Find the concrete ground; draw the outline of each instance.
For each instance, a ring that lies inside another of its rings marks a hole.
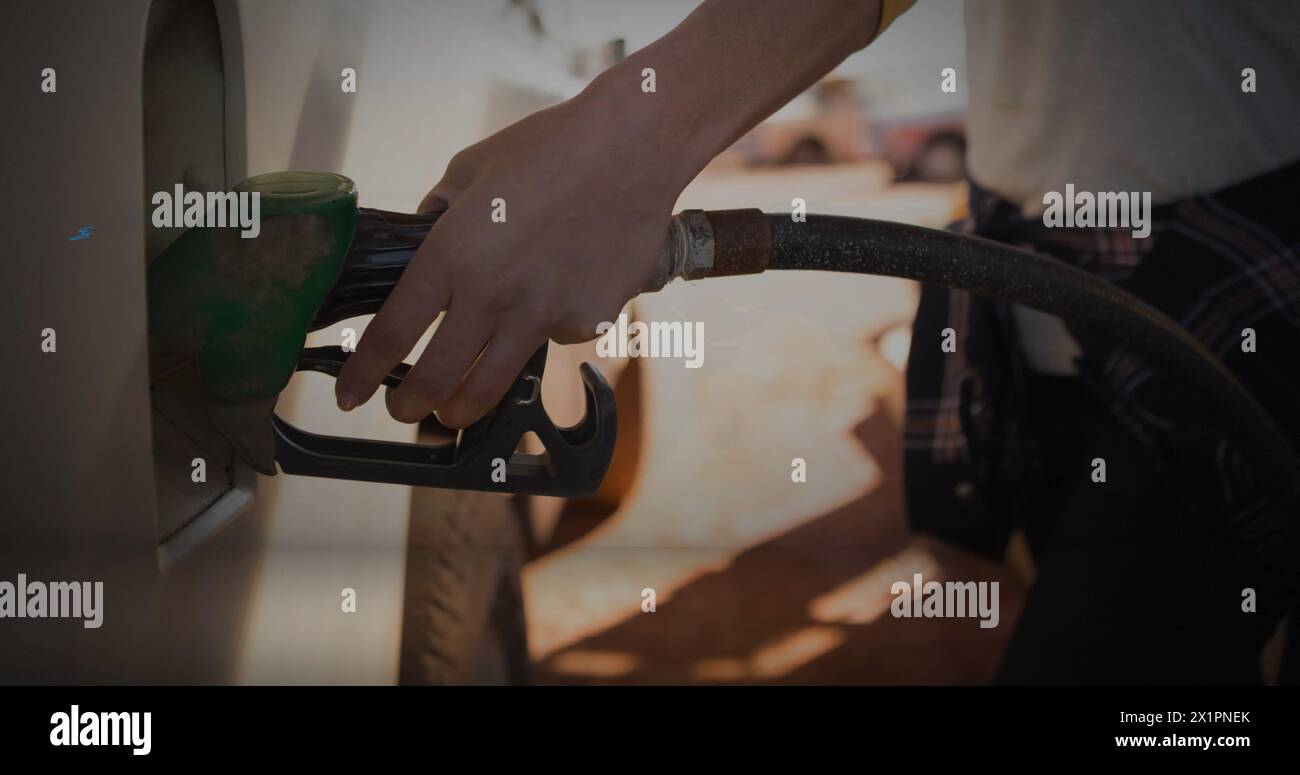
[[[633,315],[644,321],[696,321],[704,323],[704,365],[690,370],[678,359],[638,360],[643,430],[634,484],[611,516],[585,535],[532,561],[524,578],[536,682],[545,683],[979,683],[989,680],[1019,610],[1023,590],[1012,573],[942,547],[909,538],[904,527],[900,480],[901,376],[917,289],[913,283],[887,278],[789,273],[681,284],[634,301]],[[678,208],[758,207],[789,212],[792,198],[803,197],[810,212],[868,216],[942,227],[960,209],[962,186],[893,184],[880,164],[706,173],[685,192]],[[982,630],[975,619],[903,619],[890,616],[891,584],[917,573],[929,579],[1000,581],[1000,625]],[[795,458],[804,460],[807,482],[792,481]],[[580,514],[562,518],[560,531],[582,521]]]

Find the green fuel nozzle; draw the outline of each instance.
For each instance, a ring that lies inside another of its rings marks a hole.
[[[540,391],[547,346],[536,351],[498,407],[446,445],[419,445],[325,436],[302,431],[274,414],[275,401],[296,370],[309,370],[337,376],[348,355],[341,347],[304,347],[308,333],[341,320],[378,311],[438,214],[407,215],[358,207],[355,185],[343,175],[313,172],[278,172],[255,176],[233,188],[231,194],[255,196],[261,224],[245,238],[238,229],[190,228],[148,266],[151,385],[154,408],[196,437],[222,436],[240,457],[264,474],[285,473],[425,486],[567,496],[588,495],[597,489],[612,456],[616,426],[613,392],[601,375],[587,363],[580,368],[589,410],[583,420],[571,428],[556,428],[541,404]],[[515,452],[521,436],[534,431],[547,449],[543,456]],[[401,363],[384,381],[395,388],[410,368]]]
[[[289,383],[313,318],[338,277],[352,239],[357,217],[357,195],[352,181],[340,175],[306,172],[278,172],[255,176],[233,188],[233,193],[256,195],[260,201],[260,229],[256,237],[244,238],[236,228],[190,228],[148,266],[149,333],[164,347],[168,341],[192,345],[193,351],[179,356],[196,358],[207,397],[217,402],[234,403],[274,397]]]

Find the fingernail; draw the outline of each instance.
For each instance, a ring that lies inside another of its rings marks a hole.
[[[357,400],[353,395],[347,392],[340,392],[337,396],[337,400],[338,406],[341,410],[346,412],[351,410],[357,406]]]

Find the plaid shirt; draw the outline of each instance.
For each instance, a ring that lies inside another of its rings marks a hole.
[[[1212,194],[1198,195],[1153,208],[1151,236],[1137,240],[1126,228],[1048,228],[1039,220],[1023,218],[1017,206],[971,184],[970,216],[953,229],[1054,256],[1115,283],[1167,314],[1217,355],[1258,398],[1293,442],[1300,439],[1300,404],[1295,398],[1300,370],[1300,220],[1293,211],[1300,184],[1300,161]],[[923,289],[913,329],[913,342],[939,342],[945,327],[957,332],[956,352],[944,353],[937,347],[913,347],[907,370],[908,406],[904,429],[904,480],[911,526],[989,556],[999,556],[1020,518],[1014,512],[1014,493],[1034,477],[1038,444],[1024,422],[1025,365],[1010,307],[963,291],[928,286]],[[1237,515],[1264,507],[1261,497],[1241,491],[1235,456],[1223,441],[1202,426],[1193,400],[1174,382],[1119,345],[1072,326],[1069,331],[1081,344],[1080,376],[1120,413],[1129,427],[1156,449],[1178,448],[1219,471],[1219,506]],[[1256,352],[1242,352],[1243,332],[1247,327],[1256,330]]]

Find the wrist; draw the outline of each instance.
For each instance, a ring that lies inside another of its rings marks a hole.
[[[697,107],[699,100],[689,91],[688,82],[668,66],[650,61],[644,50],[601,73],[574,99],[585,116],[592,117],[622,152],[637,159],[640,179],[658,182],[675,196],[725,147],[725,140],[719,140],[708,131],[708,122]]]

